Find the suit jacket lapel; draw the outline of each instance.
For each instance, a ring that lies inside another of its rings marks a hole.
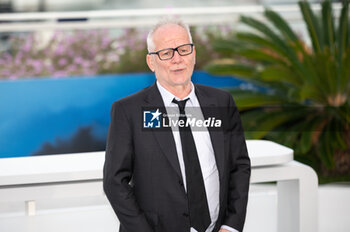
[[[159,131],[159,129],[155,128],[152,129],[152,132],[158,142],[161,149],[173,168],[182,180],[182,177],[176,149],[176,147],[173,135],[171,128],[170,127],[168,128],[164,128]],[[165,109],[164,103],[161,96],[159,91],[155,83],[151,86],[149,93],[145,98],[146,106]],[[167,112],[162,112],[165,113]]]
[[[224,179],[223,178],[224,170],[224,136],[222,131],[220,130],[216,130],[212,128],[209,127],[208,131],[209,131],[210,136],[212,144],[214,151],[216,162],[219,173],[220,180]],[[218,106],[216,101],[205,93],[201,88],[201,86],[195,85],[195,92],[201,106],[204,118],[206,119],[210,116],[213,116],[213,110],[217,110],[214,108]]]
[[[161,149],[169,161],[171,165],[181,179],[182,177],[177,154],[175,143],[171,128],[169,127],[160,131],[156,129],[152,129],[153,134],[158,142]],[[213,130],[212,128],[209,128],[209,132],[214,151],[217,166],[219,173],[220,180],[224,179],[223,178],[224,170],[224,137],[222,131]],[[201,88],[201,86],[195,85],[195,92],[201,106],[204,118],[206,119],[211,115],[211,111],[213,107],[217,107],[217,104],[214,99],[207,95]],[[146,106],[153,107],[157,107],[165,109],[164,103],[161,96],[156,84],[153,84],[150,88],[149,92],[145,99]]]

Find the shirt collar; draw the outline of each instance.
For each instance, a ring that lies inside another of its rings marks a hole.
[[[165,106],[173,106],[172,100],[175,98],[177,100],[182,100],[180,99],[171,93],[160,84],[159,83],[157,80],[156,83],[161,95]],[[189,100],[188,101],[192,103],[190,104],[193,104],[195,97],[195,88],[192,82],[191,83],[191,90],[189,94],[185,97],[182,99],[186,99],[189,98]]]

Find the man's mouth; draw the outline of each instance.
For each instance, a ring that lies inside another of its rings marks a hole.
[[[184,68],[179,68],[181,69],[178,69],[170,70],[175,73],[179,73],[185,70]]]

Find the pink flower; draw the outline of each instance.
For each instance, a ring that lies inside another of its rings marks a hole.
[[[58,71],[54,73],[53,72],[53,77],[62,77],[67,76],[66,72],[64,71]]]
[[[19,79],[17,78],[19,77],[15,74],[11,74],[8,78],[11,80]]]
[[[58,62],[59,65],[62,66],[63,66],[67,64],[67,60],[64,58],[60,58]]]
[[[83,62],[83,61],[82,57],[75,57],[74,59],[74,63],[78,64],[82,64]]]
[[[62,45],[58,45],[55,51],[55,52],[56,57],[58,55],[62,55],[64,52],[64,47]]]

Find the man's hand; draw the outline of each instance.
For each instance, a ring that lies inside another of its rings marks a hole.
[[[230,231],[225,229],[221,229],[217,232],[230,232]]]

